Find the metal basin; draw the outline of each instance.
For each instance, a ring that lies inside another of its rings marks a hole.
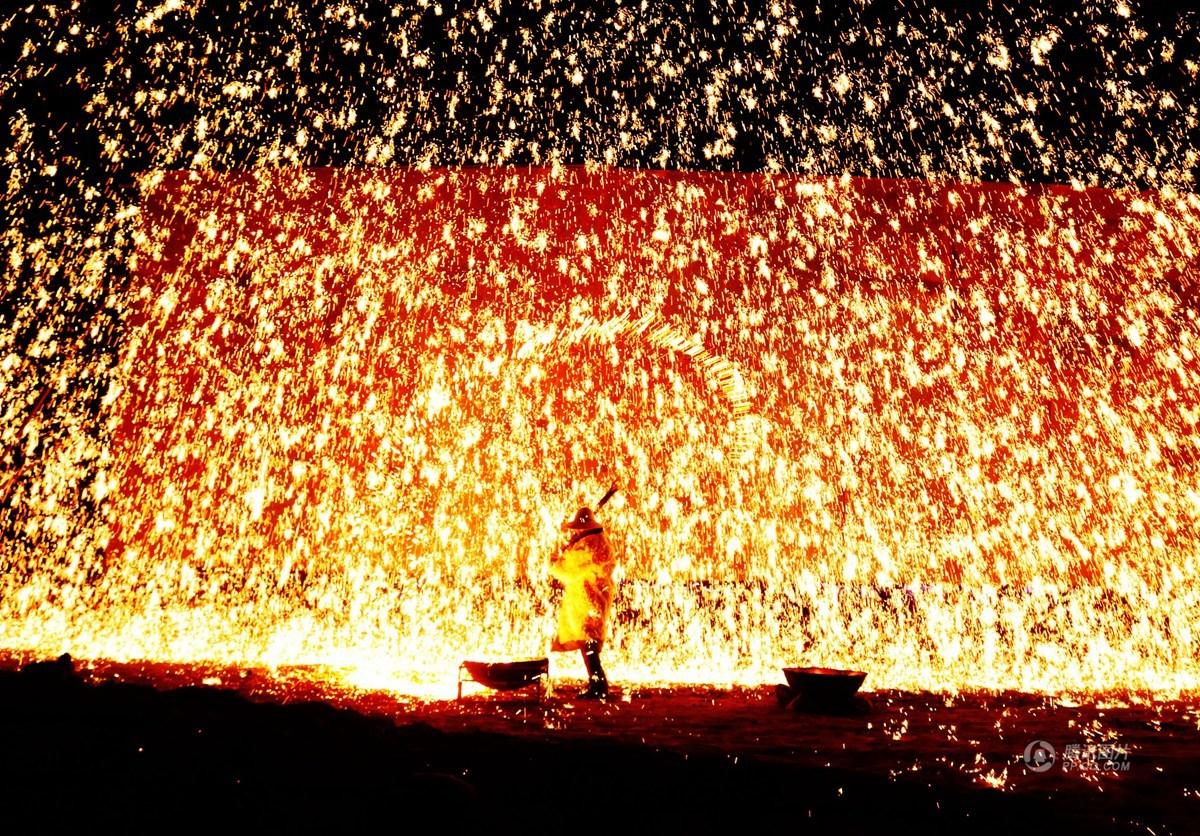
[[[461,668],[466,671],[470,679],[495,690],[506,691],[529,686],[548,676],[549,659],[544,657],[540,658],[501,662],[463,661]]]
[[[859,689],[866,676],[866,672],[816,667],[784,667],[783,671],[790,688],[811,701],[819,703],[836,703],[849,701]]]

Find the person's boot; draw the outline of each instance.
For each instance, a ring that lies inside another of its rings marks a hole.
[[[582,651],[584,661],[588,676],[588,688],[578,694],[579,699],[606,699],[608,695],[608,683],[600,661],[599,653],[600,643],[593,641],[588,643]]]

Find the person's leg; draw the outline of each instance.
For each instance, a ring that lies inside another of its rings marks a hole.
[[[608,690],[608,683],[599,657],[600,642],[593,640],[588,642],[582,650],[583,657],[588,676],[588,688],[579,695],[585,698],[602,698],[607,696]]]

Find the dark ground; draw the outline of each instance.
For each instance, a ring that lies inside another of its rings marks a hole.
[[[350,830],[368,826],[394,832],[477,823],[505,831],[524,825],[586,830],[657,824],[708,830],[721,825],[790,824],[801,832],[859,833],[883,829],[925,833],[1200,833],[1200,734],[1195,707],[1177,703],[1133,708],[1067,707],[1028,694],[954,698],[887,692],[869,694],[875,706],[867,716],[833,717],[781,712],[768,689],[733,691],[690,689],[633,691],[606,705],[475,698],[455,702],[405,702],[385,694],[344,691],[282,677],[263,685],[263,674],[224,670],[218,678],[245,692],[177,684],[201,679],[197,670],[139,667],[74,670],[70,664],[45,663],[0,673],[0,807],[15,821],[36,832],[78,825],[133,830]],[[1026,742],[1040,737],[1061,744],[1109,739],[1132,748],[1130,771],[1117,775],[1025,771],[1020,757]],[[987,786],[981,777],[1004,771],[1003,790]]]

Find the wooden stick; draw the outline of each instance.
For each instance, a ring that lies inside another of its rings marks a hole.
[[[614,484],[601,499],[596,506],[596,510],[598,510],[602,507],[617,493],[618,489],[617,485]]]

